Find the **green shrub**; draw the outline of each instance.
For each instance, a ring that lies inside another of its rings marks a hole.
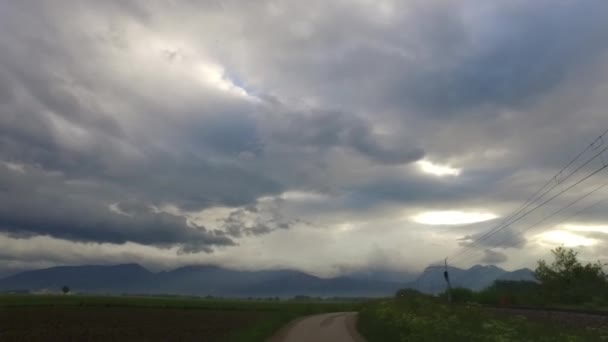
[[[453,302],[456,303],[464,303],[471,302],[475,300],[475,294],[471,289],[458,287],[456,288],[451,289],[451,297]],[[445,299],[447,299],[447,291],[440,296],[440,298]]]
[[[547,303],[541,292],[541,285],[537,283],[528,281],[495,281],[491,286],[479,292],[474,295],[474,300],[482,304],[497,305],[543,305]]]

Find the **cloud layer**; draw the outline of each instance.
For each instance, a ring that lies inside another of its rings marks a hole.
[[[426,212],[482,212],[505,216],[608,125],[605,112],[608,72],[608,4],[595,1],[497,1],[483,5],[476,1],[336,1],[189,2],[125,1],[0,2],[0,241],[24,246],[3,256],[18,268],[41,261],[30,258],[36,239],[47,238],[89,253],[88,261],[109,262],[121,254],[123,259],[153,259],[155,264],[215,261],[241,267],[289,266],[328,274],[338,268],[377,266],[377,250],[396,251],[428,247],[418,256],[397,252],[405,267],[418,268],[468,245],[497,222],[485,222],[462,226],[423,225],[408,218]],[[473,261],[530,265],[546,247],[524,229],[588,188],[580,187],[486,243]],[[60,247],[44,257],[60,263],[78,262]],[[597,225],[607,221],[600,205],[583,218]],[[116,252],[131,243],[141,247],[139,257]],[[604,258],[602,243],[586,249],[590,258]],[[589,188],[607,179],[601,173],[584,185]],[[428,165],[443,169],[446,173],[428,172]],[[247,259],[254,249],[260,249],[259,257]],[[534,229],[553,229],[552,221]],[[392,259],[387,268],[400,264]]]

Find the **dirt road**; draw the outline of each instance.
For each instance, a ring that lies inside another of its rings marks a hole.
[[[339,313],[333,313],[310,316],[305,317],[292,322],[285,327],[274,337],[269,342],[362,342],[366,341],[357,333],[355,326],[357,317],[357,312],[341,312]]]

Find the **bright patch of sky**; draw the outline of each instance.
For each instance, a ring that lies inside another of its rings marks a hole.
[[[492,213],[484,212],[474,212],[456,211],[453,210],[449,211],[430,211],[417,214],[411,217],[411,220],[417,223],[429,225],[459,225],[476,223],[491,220],[497,218],[498,216]]]
[[[232,93],[236,95],[254,99],[244,88],[238,86],[231,80],[227,77],[224,68],[216,64],[208,63],[201,63],[195,68],[201,80],[222,91],[228,92]]]
[[[562,245],[566,247],[591,246],[596,244],[597,240],[593,239],[567,231],[559,230],[553,230],[538,235],[539,240],[541,243],[555,245]]]
[[[564,228],[571,231],[586,232],[595,232],[604,233],[608,234],[608,225],[593,225],[571,224],[567,224],[569,225],[564,225]]]
[[[438,177],[453,176],[457,176],[461,174],[461,169],[452,167],[448,165],[437,164],[427,160],[421,160],[417,162],[417,163],[421,171],[425,173],[433,175]]]

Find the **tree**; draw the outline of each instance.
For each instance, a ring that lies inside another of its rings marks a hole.
[[[538,263],[538,267],[535,271],[536,278],[541,282],[543,291],[550,301],[555,302],[575,303],[579,304],[589,301],[595,297],[605,296],[608,290],[608,278],[603,270],[603,266],[600,262],[583,264],[577,259],[578,253],[571,249],[561,247],[551,250],[555,260],[550,264],[541,259]]]
[[[70,290],[68,286],[64,285],[61,289],[63,293],[64,294],[70,293],[69,292]]]
[[[531,281],[520,281],[496,280],[492,285],[477,293],[476,296],[480,303],[484,304],[503,305],[537,305],[542,304],[542,299],[540,295],[541,288],[541,284]]]

